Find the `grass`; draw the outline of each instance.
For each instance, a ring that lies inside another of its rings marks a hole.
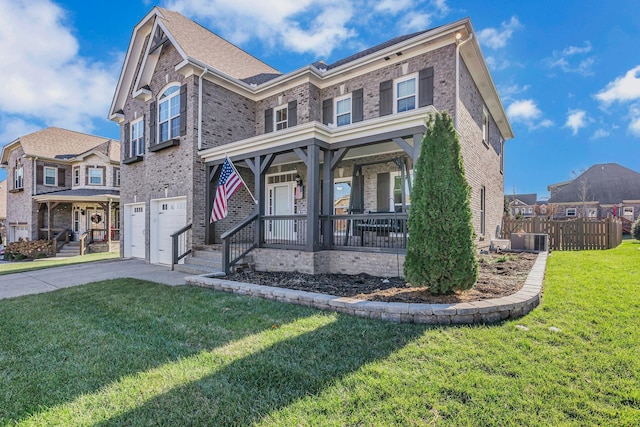
[[[0,301],[0,425],[116,425],[401,426],[507,426],[592,425],[627,426],[640,425],[640,291],[637,284],[640,273],[640,242],[626,241],[617,250],[553,253],[549,259],[542,305],[524,318],[488,326],[432,327],[386,323],[198,288],[169,287],[132,279],[106,281],[44,294]]]
[[[10,274],[42,269],[53,267],[105,260],[115,259],[119,257],[119,253],[108,253],[97,253],[65,258],[45,258],[33,261],[21,261],[5,263],[0,263],[0,275]]]

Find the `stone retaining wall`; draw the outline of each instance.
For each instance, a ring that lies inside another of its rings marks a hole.
[[[380,319],[395,322],[433,324],[464,324],[491,323],[522,316],[533,310],[541,301],[543,283],[548,253],[540,253],[522,288],[514,294],[505,297],[466,303],[448,304],[421,304],[365,301],[349,297],[339,297],[303,291],[251,284],[204,276],[189,276],[184,279],[190,284],[243,295],[249,295],[282,302],[298,304],[323,310],[334,311],[362,317]]]

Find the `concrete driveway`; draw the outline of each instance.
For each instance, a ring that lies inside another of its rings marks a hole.
[[[142,260],[134,259],[115,259],[117,260],[95,262],[49,268],[0,276],[0,299],[11,298],[26,295],[42,293],[103,280],[128,277],[147,280],[174,286],[187,284],[184,279],[188,274],[172,271],[169,267],[149,264]]]

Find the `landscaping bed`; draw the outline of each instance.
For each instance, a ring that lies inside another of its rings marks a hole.
[[[388,302],[433,303],[447,304],[482,300],[503,297],[517,292],[523,285],[537,257],[537,254],[521,252],[522,253],[510,253],[479,255],[479,277],[473,288],[466,291],[461,291],[448,295],[431,295],[426,287],[411,287],[403,278],[386,278],[373,276],[366,274],[351,275],[341,274],[320,274],[314,275],[292,272],[256,272],[246,271],[232,274],[227,279],[236,281],[332,295],[336,296],[355,297],[365,300]]]

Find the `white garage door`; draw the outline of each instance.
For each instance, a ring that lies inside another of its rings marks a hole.
[[[129,214],[126,230],[126,243],[128,246],[128,252],[125,248],[126,256],[144,259],[145,257],[145,204],[134,204],[127,207]]]
[[[28,227],[27,225],[13,225],[15,226],[10,226],[11,230],[10,231],[10,237],[11,235],[10,241],[12,242],[16,242],[21,238],[26,240],[30,238]]]
[[[151,262],[156,263],[170,265],[172,262],[172,241],[171,234],[182,228],[186,225],[186,198],[173,198],[171,199],[161,199],[152,201],[152,213],[155,217],[155,222],[152,218],[152,223]]]

